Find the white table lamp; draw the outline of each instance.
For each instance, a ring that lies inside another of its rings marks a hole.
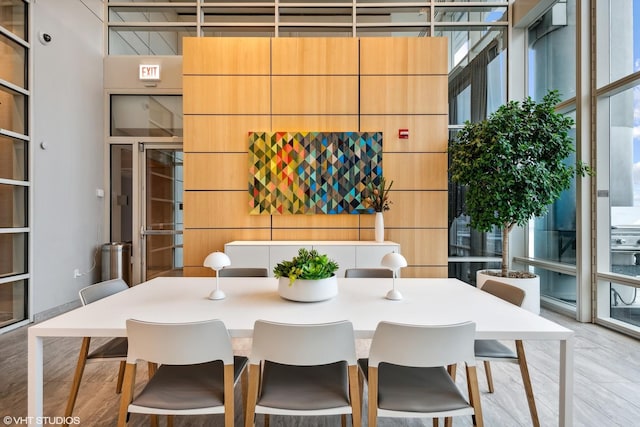
[[[209,299],[216,300],[224,299],[226,296],[224,292],[219,289],[219,270],[226,266],[228,266],[232,263],[230,259],[225,253],[216,251],[209,254],[205,259],[203,265],[212,269],[216,271],[216,289],[209,295]]]
[[[407,266],[407,261],[401,254],[394,252],[386,254],[382,259],[381,262],[382,267],[392,270],[393,274],[393,288],[386,294],[386,298],[392,300],[400,300],[403,298],[400,292],[395,289],[395,279],[397,275],[397,271],[401,268]]]

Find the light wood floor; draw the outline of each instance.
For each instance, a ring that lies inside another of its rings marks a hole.
[[[543,315],[576,331],[575,350],[575,425],[593,427],[640,426],[640,341],[595,325],[578,323],[563,316],[543,310]],[[504,427],[531,425],[525,397],[517,365],[508,363],[492,363],[496,393],[488,394],[482,366],[478,366],[485,425]],[[27,331],[24,327],[0,336],[0,417],[27,417]],[[115,393],[117,364],[100,363],[87,365],[74,414],[83,426],[114,426],[117,418],[118,397]],[[525,342],[538,410],[542,426],[556,426],[558,417],[558,342]],[[63,415],[80,341],[72,338],[53,338],[45,340],[45,416],[54,417]],[[271,427],[311,427],[340,426],[340,417],[297,418],[271,417]],[[176,418],[176,426],[223,426],[222,416]],[[431,426],[431,419],[410,419],[400,420],[384,418],[379,420],[380,427]],[[133,414],[129,426],[148,426],[148,417]],[[237,340],[235,344],[239,353],[248,352],[250,340]],[[471,421],[467,416],[454,419],[455,426],[471,426]],[[366,356],[368,342],[358,342],[358,351]],[[146,376],[146,371],[141,364],[137,375],[141,382]],[[236,416],[236,426],[242,426],[243,415],[239,412]],[[464,381],[463,373],[459,373],[458,382],[462,385]],[[236,407],[241,409],[241,401],[238,394]],[[0,422],[0,426],[17,424]],[[262,418],[256,425],[262,425]]]

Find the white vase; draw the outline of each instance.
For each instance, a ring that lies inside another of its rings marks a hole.
[[[288,277],[279,277],[278,292],[281,297],[289,300],[303,302],[314,302],[327,300],[336,296],[338,292],[337,279],[334,274],[331,278],[314,280],[296,279],[292,285]]]
[[[375,241],[378,242],[384,242],[384,222],[383,213],[381,212],[376,212],[375,217]]]

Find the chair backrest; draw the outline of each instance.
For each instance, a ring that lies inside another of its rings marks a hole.
[[[221,320],[215,319],[205,321],[188,323],[156,323],[132,319],[126,321],[128,344],[127,363],[134,363],[140,360],[171,365],[186,365],[202,363],[218,360],[222,360],[224,364],[232,364],[234,360],[231,339],[225,325]]]
[[[391,270],[383,268],[350,268],[345,270],[345,277],[348,278],[393,278],[393,273]]]
[[[369,366],[376,367],[382,362],[405,366],[418,367],[429,367],[444,366],[460,362],[465,362],[470,366],[475,365],[474,344],[476,326],[474,322],[467,322],[449,325],[413,325],[388,322],[380,322],[377,327],[371,343],[369,358]]]
[[[265,268],[256,268],[234,267],[227,267],[219,270],[219,277],[268,277],[268,270]]]
[[[517,306],[521,306],[526,293],[523,289],[501,282],[493,280],[487,280],[480,289]]]
[[[261,361],[266,360],[283,364],[306,366],[326,364],[342,361],[347,361],[349,365],[355,365],[356,359],[354,330],[351,322],[347,321],[319,324],[286,324],[259,320],[255,321],[251,354],[249,358],[250,363],[257,364]]]
[[[124,280],[118,278],[101,282],[82,288],[79,292],[80,299],[83,305],[86,305],[101,299],[125,290],[130,288]]]

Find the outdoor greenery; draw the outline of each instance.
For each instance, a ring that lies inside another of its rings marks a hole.
[[[294,283],[296,279],[302,279],[313,280],[329,278],[338,270],[339,266],[335,261],[329,259],[327,255],[318,253],[315,249],[310,251],[304,248],[300,248],[297,256],[290,261],[283,261],[275,266],[273,271],[276,278],[287,277],[290,279],[290,285]]]
[[[482,232],[491,231],[494,226],[502,230],[502,277],[508,277],[508,235],[514,226],[525,226],[531,217],[545,215],[550,205],[558,199],[563,191],[570,188],[574,177],[592,174],[591,169],[580,161],[570,164],[566,160],[575,150],[569,132],[575,122],[570,118],[554,111],[560,100],[558,91],[551,91],[538,103],[528,97],[522,102],[512,101],[502,106],[484,121],[474,123],[466,122],[449,148],[451,181],[467,186],[464,210],[470,217],[470,226]]]

